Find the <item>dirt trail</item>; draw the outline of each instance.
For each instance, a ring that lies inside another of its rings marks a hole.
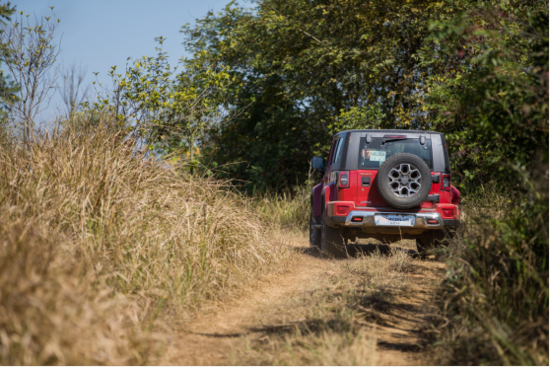
[[[358,261],[369,261],[364,259],[334,260],[322,259],[316,252],[309,249],[307,239],[295,240],[296,261],[292,267],[283,274],[272,276],[268,281],[260,281],[239,297],[226,302],[215,310],[183,325],[178,333],[175,341],[166,352],[163,363],[183,365],[214,365],[255,364],[259,362],[245,358],[252,345],[255,353],[261,353],[266,340],[280,338],[292,327],[306,322],[312,307],[323,302],[322,297],[330,297],[329,286],[339,282],[343,269]],[[368,315],[363,323],[369,326],[369,337],[375,338],[376,346],[371,362],[376,365],[423,365],[421,328],[434,290],[438,271],[443,265],[437,262],[416,260],[418,271],[403,275],[407,287],[391,294],[388,301],[378,296],[392,288],[387,284],[371,289],[376,298],[370,298],[369,308],[359,304],[360,311]]]

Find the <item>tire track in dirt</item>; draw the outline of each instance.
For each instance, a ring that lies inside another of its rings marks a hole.
[[[281,331],[303,323],[308,317],[308,298],[317,293],[316,299],[311,299],[311,307],[320,302],[319,294],[323,297],[324,290],[330,288],[329,278],[333,284],[338,282],[346,267],[364,259],[334,260],[323,259],[308,247],[307,239],[294,240],[293,246],[296,252],[296,260],[289,270],[282,274],[277,274],[264,281],[260,281],[237,297],[217,306],[214,312],[203,314],[181,326],[173,342],[166,351],[161,363],[184,365],[215,365],[254,364],[259,363],[245,358],[253,343],[255,353],[262,353],[262,342],[267,339],[281,337]],[[376,339],[375,354],[371,360],[374,365],[421,365],[425,360],[422,353],[422,335],[421,331],[437,280],[437,273],[444,265],[430,261],[422,261],[418,267],[422,271],[405,275],[404,281],[411,285],[400,292],[394,293],[388,301],[375,296],[369,307],[358,304],[359,311],[366,316],[362,322],[370,331],[369,337]],[[372,295],[388,291],[387,284],[377,289],[376,284],[372,290]]]

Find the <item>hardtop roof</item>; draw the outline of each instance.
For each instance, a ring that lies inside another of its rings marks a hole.
[[[343,133],[352,132],[357,132],[362,133],[366,132],[377,133],[395,133],[408,134],[406,133],[413,134],[438,134],[443,135],[442,133],[433,131],[415,130],[393,129],[355,129],[351,130],[343,130],[333,135],[335,136]]]

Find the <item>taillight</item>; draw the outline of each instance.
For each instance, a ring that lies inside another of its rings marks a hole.
[[[449,217],[453,217],[454,211],[453,209],[443,209],[443,216],[449,218]]]
[[[450,191],[451,183],[451,176],[448,174],[443,174],[442,176],[441,189],[446,191]]]
[[[347,213],[349,210],[349,206],[342,206],[338,205],[336,208],[336,210],[337,214],[341,215],[343,214],[347,214]]]
[[[338,185],[339,188],[348,188],[349,186],[349,172],[345,171],[341,171],[343,172],[339,172]]]

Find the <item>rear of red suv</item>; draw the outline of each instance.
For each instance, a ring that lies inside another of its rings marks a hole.
[[[375,238],[385,242],[392,242],[401,239],[416,239],[420,251],[434,246],[460,224],[460,193],[452,185],[448,154],[444,137],[441,133],[404,130],[353,130],[341,132],[334,136],[326,166],[322,157],[313,157],[312,166],[323,173],[323,181],[312,189],[312,208],[310,228],[310,241],[312,245],[320,248],[325,255],[337,257],[346,256],[345,244],[358,238]]]

